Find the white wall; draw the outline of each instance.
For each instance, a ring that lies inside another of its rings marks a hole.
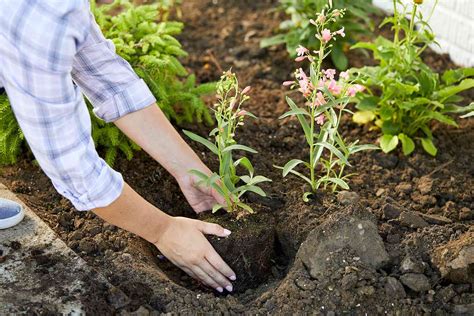
[[[453,61],[461,66],[474,67],[474,0],[439,0],[438,5],[429,23],[431,26],[441,47],[435,46],[431,47],[436,51],[442,53],[448,53]],[[385,10],[391,12],[393,5],[391,0],[374,0],[375,4]],[[427,0],[420,6],[426,18],[428,17],[435,0]],[[403,0],[409,4],[413,0]]]

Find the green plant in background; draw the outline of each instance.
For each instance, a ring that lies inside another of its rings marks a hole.
[[[436,121],[457,127],[456,121],[446,114],[467,112],[474,110],[474,103],[469,106],[463,107],[456,105],[464,99],[457,94],[463,91],[474,87],[474,68],[449,70],[441,76],[426,65],[420,56],[429,45],[436,42],[434,36],[427,22],[419,11],[417,1],[413,3],[409,21],[405,18],[410,10],[408,6],[403,5],[401,1],[393,0],[395,14],[385,19],[381,26],[391,23],[394,34],[393,40],[389,40],[383,37],[379,37],[373,42],[363,42],[356,44],[352,48],[364,48],[372,51],[375,59],[379,62],[378,66],[351,70],[351,73],[358,75],[357,82],[367,87],[365,91],[358,94],[356,98],[356,107],[359,111],[353,115],[354,121],[362,124],[374,122],[376,127],[380,128],[382,133],[380,144],[383,151],[387,153],[395,149],[401,143],[404,155],[409,155],[415,148],[415,140],[419,140],[425,151],[434,156],[438,154],[430,127],[431,121]],[[398,6],[403,7],[403,12],[399,11]]]
[[[0,165],[5,165],[17,163],[17,158],[21,151],[22,147],[25,143],[24,136],[17,122],[7,97],[5,93],[0,93]]]
[[[346,12],[342,9],[328,10],[324,9],[318,15],[316,21],[312,21],[316,31],[316,36],[321,42],[319,50],[313,52],[300,45],[297,50],[298,60],[302,61],[306,59],[310,61],[310,76],[306,75],[305,71],[301,68],[295,72],[296,81],[288,81],[283,84],[296,89],[301,93],[304,100],[304,106],[299,106],[289,97],[285,98],[291,110],[282,115],[280,119],[292,116],[296,116],[303,130],[309,149],[309,160],[292,159],[283,167],[276,167],[283,170],[283,178],[290,173],[299,177],[310,185],[311,191],[304,193],[303,199],[308,202],[308,197],[319,189],[321,185],[325,188],[331,186],[333,192],[340,188],[348,190],[349,186],[347,180],[350,175],[344,173],[346,166],[350,166],[349,159],[352,154],[360,151],[379,148],[373,145],[359,145],[357,141],[347,144],[339,130],[342,114],[350,111],[346,109],[351,97],[365,88],[360,85],[354,85],[347,72],[341,72],[339,83],[335,79],[336,71],[332,69],[322,69],[323,60],[330,54],[331,43],[337,38],[344,36],[344,28],[332,32],[328,27],[333,27]],[[299,165],[304,166],[307,173],[303,173],[296,170]]]
[[[178,59],[187,55],[178,40],[174,37],[182,32],[184,25],[180,22],[166,21],[159,13],[167,16],[166,11],[158,4],[143,5],[137,6],[133,5],[130,0],[115,0],[112,4],[96,7],[92,2],[92,9],[96,19],[105,37],[113,41],[115,45],[117,54],[129,62],[139,76],[143,78],[150,88],[157,99],[159,105],[169,118],[179,124],[197,122],[213,123],[207,107],[200,97],[206,94],[215,92],[215,83],[196,85],[196,79],[194,75],[190,75]],[[117,10],[121,10],[117,15],[112,14]]]
[[[280,28],[283,33],[270,38],[264,39],[261,43],[262,48],[282,44],[286,44],[287,49],[291,56],[295,58],[295,52],[298,46],[301,45],[311,50],[315,50],[319,49],[320,43],[319,39],[315,37],[316,31],[315,25],[311,23],[311,19],[317,13],[322,11],[328,3],[328,0],[280,0],[280,8],[286,12],[290,19],[281,23]],[[339,29],[344,28],[349,37],[339,38],[333,45],[331,56],[333,63],[338,69],[343,70],[348,67],[348,60],[345,54],[351,45],[362,35],[370,35],[373,28],[373,23],[370,15],[379,13],[378,9],[372,5],[372,0],[332,0],[333,8],[338,9],[347,8],[347,14],[345,19],[336,22],[335,29]]]
[[[240,108],[249,98],[246,93],[250,90],[250,86],[241,91],[239,85],[236,75],[229,71],[222,76],[220,81],[217,86],[217,94],[218,100],[214,107],[214,115],[217,122],[217,127],[210,132],[209,136],[214,137],[214,143],[200,136],[188,131],[183,131],[187,136],[193,140],[198,142],[207,147],[213,154],[217,155],[219,162],[219,174],[213,173],[210,177],[197,170],[189,171],[201,179],[200,185],[211,186],[217,190],[225,199],[227,205],[216,205],[213,209],[213,213],[224,207],[229,212],[235,212],[240,208],[252,214],[253,212],[252,208],[241,201],[241,197],[247,192],[253,192],[261,196],[266,196],[265,192],[257,185],[263,182],[272,181],[264,176],[255,176],[253,167],[249,159],[244,156],[235,161],[233,157],[233,151],[239,150],[253,153],[257,153],[254,149],[238,144],[235,139],[235,136],[237,128],[244,125],[244,118],[248,116],[255,118],[253,114]],[[242,176],[237,175],[237,166],[242,166],[248,171],[248,175]]]

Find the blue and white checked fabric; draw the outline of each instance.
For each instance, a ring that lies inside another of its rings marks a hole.
[[[110,168],[97,154],[91,135],[90,117],[82,95],[82,90],[93,105],[95,114],[109,123],[127,114],[149,106],[156,101],[147,86],[134,72],[128,63],[117,55],[113,44],[104,38],[93,18],[87,0],[0,0],[0,85],[5,88],[17,119],[39,164],[52,181],[58,192],[70,200],[78,210],[89,210],[108,205],[118,198],[123,188],[123,177]]]

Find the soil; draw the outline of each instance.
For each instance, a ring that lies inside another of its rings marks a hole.
[[[246,107],[260,118],[256,121],[248,121],[238,134],[239,141],[256,149],[261,154],[249,155],[257,173],[275,180],[262,186],[270,198],[265,200],[252,196],[247,197],[250,202],[266,210],[276,225],[268,227],[274,234],[268,234],[269,254],[264,250],[265,264],[271,257],[271,264],[256,284],[243,284],[237,293],[220,295],[197,284],[163,258],[155,248],[135,236],[103,222],[91,213],[76,212],[68,201],[58,195],[44,174],[27,157],[14,166],[1,169],[0,180],[15,192],[49,224],[67,244],[127,295],[131,302],[120,311],[131,312],[140,309],[162,313],[299,314],[308,313],[333,315],[346,313],[355,314],[469,314],[474,304],[474,280],[456,284],[443,278],[431,259],[435,249],[463,236],[474,228],[474,119],[459,120],[459,129],[433,123],[434,137],[440,153],[436,158],[430,157],[418,149],[409,158],[397,153],[386,155],[378,151],[358,153],[352,159],[351,191],[358,202],[323,191],[308,203],[303,202],[304,184],[294,177],[281,178],[281,172],[273,167],[294,158],[304,158],[307,153],[303,136],[297,121],[276,119],[288,109],[284,99],[287,92],[280,84],[289,78],[296,65],[288,56],[283,47],[261,49],[258,41],[273,34],[283,16],[274,10],[277,0],[248,1],[197,0],[184,2],[183,15],[187,30],[180,38],[190,55],[184,63],[203,82],[217,80],[223,70],[233,67],[243,85],[252,85],[252,98]],[[355,248],[326,254],[333,264],[316,277],[310,275],[302,257],[309,251],[298,251],[312,230],[325,227],[330,220],[343,216],[346,203],[356,203],[373,216],[376,228],[388,255],[388,263],[378,268],[364,264]],[[172,177],[154,161],[143,153],[138,153],[131,162],[121,158],[114,167],[121,172],[128,183],[149,201],[172,215],[195,217]],[[360,139],[362,143],[375,142],[377,134],[346,119],[343,125],[343,134],[350,139]],[[439,71],[456,67],[448,58],[429,51],[422,56],[430,66]],[[363,53],[350,51],[351,66],[360,66],[373,63]],[[201,146],[192,144],[205,162],[215,169],[217,161]],[[238,248],[260,239],[259,235],[237,235],[240,241],[232,248]],[[208,127],[186,126],[190,129],[203,135],[207,133]],[[407,261],[416,262],[417,269],[404,269]],[[256,262],[261,248],[248,255]],[[225,245],[221,253],[225,257],[232,247]],[[473,91],[464,94],[471,103],[474,95]],[[105,309],[98,305],[96,311]]]

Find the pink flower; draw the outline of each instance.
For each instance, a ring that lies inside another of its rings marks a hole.
[[[304,61],[307,57],[308,56],[300,56],[295,59],[296,62],[300,62]]]
[[[306,97],[310,95],[314,87],[305,73],[301,67],[299,70],[299,74],[297,74],[297,76],[299,83],[300,87],[299,91]]]
[[[249,87],[248,85],[242,92],[242,94],[244,94],[248,93],[251,89],[250,85]]]
[[[348,88],[347,93],[350,97],[354,97],[356,95],[357,91],[355,87],[353,86],[352,86]]]
[[[324,29],[321,34],[321,40],[326,43],[330,41],[332,38],[332,34],[330,30],[326,29]]]
[[[237,114],[237,116],[245,116],[248,112],[245,110],[240,110]]]
[[[285,81],[284,83],[283,81],[283,86],[290,86],[294,84],[296,82],[292,81]]]
[[[334,69],[327,69],[322,71],[326,77],[326,78],[330,80],[334,79],[335,73],[336,75],[336,70]]]
[[[349,78],[349,72],[347,71],[343,72],[340,73],[340,78],[345,79],[343,80],[348,80]]]
[[[319,24],[320,23],[321,24],[325,22],[326,21],[326,17],[322,14],[320,14],[317,20]]]
[[[296,50],[297,54],[297,56],[299,56],[300,57],[305,55],[305,54],[309,52],[310,51],[306,48],[300,45],[299,46]]]
[[[341,37],[345,37],[345,29],[343,26],[340,30],[336,31],[336,34],[340,35]]]
[[[232,110],[236,104],[237,101],[236,98],[233,98],[231,102],[230,103],[229,108]]]
[[[333,95],[338,95],[341,93],[342,87],[340,85],[339,86],[335,80],[332,80],[329,82],[328,89]]]
[[[323,125],[325,120],[325,118],[323,114],[320,115],[315,118],[315,122],[319,125]]]
[[[349,96],[353,97],[358,93],[356,92],[361,92],[365,90],[365,87],[361,85],[357,84],[350,87],[349,87],[347,92]]]
[[[339,17],[340,15],[340,11],[336,9],[336,10],[333,11],[333,15],[336,17]]]
[[[327,103],[325,99],[323,94],[321,92],[317,92],[316,98],[314,102],[314,106],[318,107],[323,105]]]
[[[366,88],[363,86],[359,84],[356,84],[355,87],[358,92],[363,92]]]

